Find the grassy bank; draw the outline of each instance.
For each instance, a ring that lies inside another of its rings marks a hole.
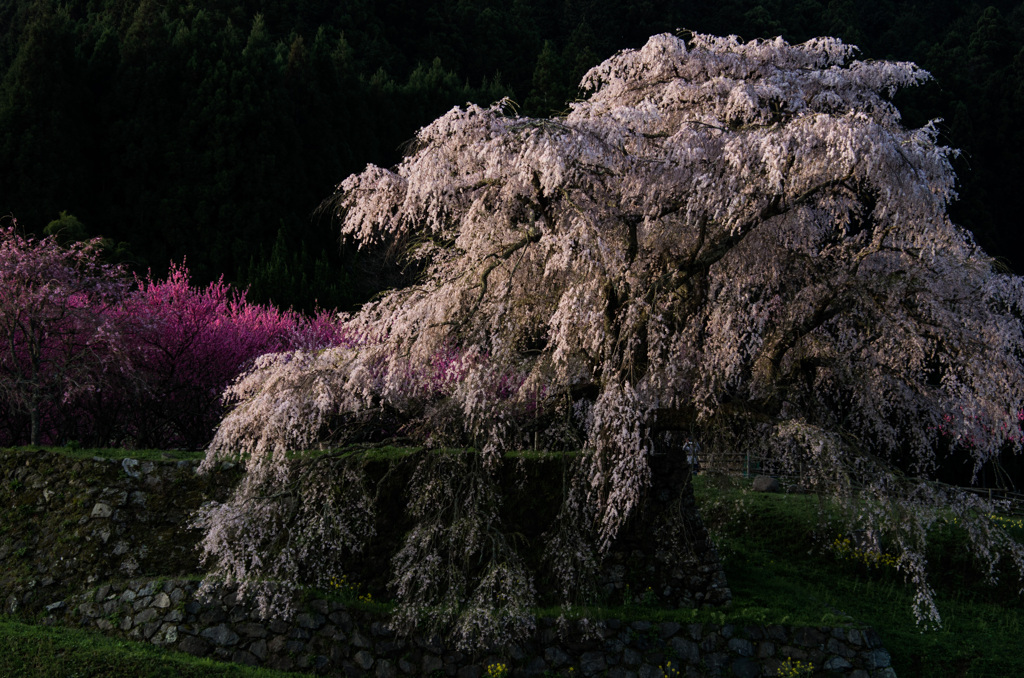
[[[187,654],[158,648],[152,645],[107,637],[93,631],[31,625],[7,618],[0,618],[0,678],[122,678],[130,676],[140,678],[281,678],[305,675],[252,668],[234,664],[193,657]]]
[[[1020,640],[1024,635],[1024,605],[1017,586],[1008,577],[1000,587],[985,586],[974,562],[960,554],[964,537],[950,527],[935,535],[936,547],[928,554],[943,625],[941,631],[920,631],[912,613],[913,590],[890,564],[859,558],[852,550],[835,547],[840,525],[820,521],[818,499],[810,495],[753,493],[744,481],[733,481],[725,487],[698,478],[696,491],[705,519],[714,534],[734,598],[732,615],[748,610],[774,621],[827,624],[846,621],[870,625],[880,634],[900,678],[1006,677],[1024,675],[1024,654],[1020,650]],[[1010,530],[1019,541],[1024,540],[1024,530],[1016,526]]]

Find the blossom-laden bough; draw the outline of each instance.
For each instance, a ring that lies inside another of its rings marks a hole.
[[[743,43],[734,37],[657,35],[639,50],[623,51],[588,72],[580,85],[589,94],[560,119],[518,117],[509,102],[454,109],[420,131],[409,155],[393,171],[372,166],[342,182],[333,203],[344,235],[363,245],[388,244],[403,251],[419,280],[367,304],[348,323],[357,346],[268,359],[233,388],[239,405],[221,423],[207,462],[242,454],[255,478],[234,497],[233,521],[260,520],[243,508],[287,481],[287,451],[324,444],[347,426],[410,435],[428,443],[462,443],[481,450],[474,474],[485,480],[511,447],[584,449],[549,556],[563,578],[565,596],[575,595],[578,572],[590,573],[645,497],[654,435],[685,430],[709,455],[735,449],[759,451],[779,464],[799,467],[812,490],[835,497],[850,509],[851,529],[873,529],[886,540],[918,594],[915,611],[923,624],[939,624],[923,554],[933,522],[955,514],[988,573],[1007,555],[1024,572],[1024,551],[988,519],[988,503],[933,482],[940,441],[970,454],[976,469],[1021,443],[1017,413],[1024,407],[1022,280],[1003,273],[946,214],[955,194],[950,149],[938,145],[936,126],[905,130],[891,98],[897,89],[922,83],[930,76],[911,63],[854,60],[855,48],[826,37],[793,46],[780,39]],[[498,634],[531,600],[529,579],[503,541],[478,578],[452,594],[432,575],[431,558],[458,564],[444,549],[463,548],[478,562],[483,534],[501,533],[491,503],[475,480],[459,479],[460,485],[411,498],[417,516],[448,515],[459,492],[481,510],[451,526],[467,532],[435,540],[427,528],[414,530],[396,562],[395,589],[403,619],[438,619],[451,628]],[[217,570],[240,575],[223,535],[215,519],[205,547]],[[515,574],[499,584],[485,578],[502,566]],[[265,559],[295,557],[289,549]]]

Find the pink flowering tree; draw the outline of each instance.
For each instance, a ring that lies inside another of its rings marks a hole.
[[[114,347],[119,343],[118,329],[106,312],[120,301],[126,290],[123,272],[101,262],[98,239],[61,247],[53,236],[39,240],[19,235],[14,224],[0,230],[0,338],[4,342],[0,354],[0,399],[11,423],[20,415],[28,419],[28,443],[39,446],[46,434],[62,427],[60,422],[71,404],[84,393],[101,389],[109,376],[126,368]]]
[[[128,419],[122,427],[134,445],[197,448],[207,445],[224,411],[223,392],[260,355],[299,348],[315,349],[343,341],[336,316],[323,312],[312,318],[247,301],[245,293],[235,290],[221,279],[204,286],[192,285],[187,267],[174,264],[165,280],[138,279],[136,289],[115,312],[124,328],[123,343],[143,388],[131,402],[123,403]]]
[[[312,317],[251,303],[221,280],[202,287],[193,285],[185,266],[172,266],[167,280],[137,279],[134,290],[123,270],[102,263],[99,239],[61,246],[54,235],[40,240],[23,237],[12,227],[0,231],[0,368],[0,407],[4,413],[4,443],[61,444],[71,440],[101,445],[201,448],[208,443],[225,409],[222,392],[263,353],[302,348],[313,350],[346,342],[338,316],[323,311]]]
[[[955,515],[990,575],[1006,556],[1024,573],[1024,550],[988,520],[989,504],[932,481],[942,429],[980,465],[1020,443],[1017,414],[1024,405],[1024,284],[1002,272],[946,214],[955,193],[950,150],[937,144],[937,128],[905,129],[890,96],[929,77],[912,63],[855,61],[854,48],[827,37],[792,46],[781,39],[743,43],[732,37],[658,35],[641,49],[621,52],[590,71],[580,85],[590,94],[560,119],[518,117],[505,106],[455,108],[418,133],[415,148],[393,171],[371,166],[341,183],[335,202],[343,233],[363,245],[391,243],[422,271],[419,281],[366,305],[348,324],[360,346],[265,359],[234,388],[239,405],[221,422],[207,461],[243,454],[252,477],[229,506],[209,514],[207,553],[221,571],[240,579],[259,577],[257,558],[227,536],[260,529],[244,509],[269,493],[267,485],[292,483],[285,452],[328,443],[332,423],[399,412],[430,427],[452,431],[479,448],[478,479],[532,434],[545,449],[582,445],[580,468],[550,541],[551,565],[568,595],[608,550],[650,487],[650,456],[663,432],[686,431],[711,455],[734,450],[757,450],[782,468],[800,468],[809,487],[845,505],[852,525],[878,532],[898,553],[899,567],[917,589],[915,610],[923,624],[939,624],[923,553],[933,524]],[[527,630],[533,578],[500,535],[494,493],[462,479],[459,492],[441,478],[422,476],[412,510],[421,522],[394,561],[398,624],[428,619],[470,644],[474,633],[503,637]],[[492,563],[475,578],[445,579],[438,548]],[[458,369],[441,396],[423,376],[452,348],[459,354]],[[463,532],[440,535],[436,527],[450,505],[464,506]],[[355,515],[338,516],[357,546]],[[274,563],[286,562],[296,551],[283,548]]]

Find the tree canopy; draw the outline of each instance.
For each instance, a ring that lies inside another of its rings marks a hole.
[[[900,568],[918,589],[915,611],[923,624],[938,623],[923,553],[929,526],[950,513],[962,521],[990,573],[1007,553],[1024,573],[1024,550],[988,521],[989,504],[933,482],[939,448],[953,444],[979,465],[1008,448],[1019,449],[1024,405],[1024,286],[999,268],[946,213],[954,194],[953,151],[938,144],[935,124],[906,130],[892,99],[898,90],[925,82],[929,75],[911,63],[855,60],[853,48],[834,38],[817,38],[794,46],[785,41],[660,34],[640,49],[622,51],[586,73],[580,86],[589,94],[561,118],[523,117],[503,104],[455,108],[419,131],[409,155],[392,171],[372,166],[342,182],[334,201],[343,233],[363,246],[386,242],[402,253],[418,281],[364,306],[347,324],[356,346],[266,357],[232,392],[238,404],[219,427],[206,462],[243,454],[251,476],[230,504],[210,514],[208,552],[228,576],[250,576],[258,569],[226,535],[254,530],[261,513],[245,511],[287,478],[287,451],[337,442],[336,432],[371,431],[414,437],[428,445],[460,444],[478,447],[484,473],[515,447],[582,448],[577,475],[563,505],[564,529],[548,536],[565,592],[607,551],[648,490],[655,437],[665,432],[686,432],[710,453],[755,448],[780,465],[801,465],[810,488],[843,501],[853,524],[882,533],[897,546]],[[500,557],[505,583],[477,581],[482,596],[442,620],[464,634],[484,627],[478,608],[512,598],[528,604],[531,578],[507,547]],[[406,548],[418,558],[394,563],[400,618],[442,604],[424,581],[432,542],[414,529]],[[506,607],[493,632],[523,610]]]

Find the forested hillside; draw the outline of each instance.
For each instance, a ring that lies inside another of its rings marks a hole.
[[[935,75],[934,82],[897,97],[910,126],[941,116],[942,142],[965,151],[958,163],[961,199],[952,215],[1016,272],[1024,272],[1024,239],[1019,224],[1024,205],[1024,125],[1024,3],[1009,1],[987,3],[830,0],[686,2],[679,0],[478,0],[403,0],[190,2],[183,0],[0,0],[0,215],[13,215],[24,230],[39,233],[63,212],[76,218],[89,233],[124,243],[117,256],[161,276],[171,261],[185,258],[200,282],[220,276],[252,289],[252,298],[301,307],[351,307],[388,281],[366,256],[338,250],[336,227],[316,209],[342,179],[369,163],[395,164],[415,131],[454,105],[511,97],[524,113],[551,115],[576,96],[581,74],[618,50],[640,46],[650,34],[680,29],[753,38],[781,35],[791,42],[828,34],[860,46],[862,58],[912,60]]]

